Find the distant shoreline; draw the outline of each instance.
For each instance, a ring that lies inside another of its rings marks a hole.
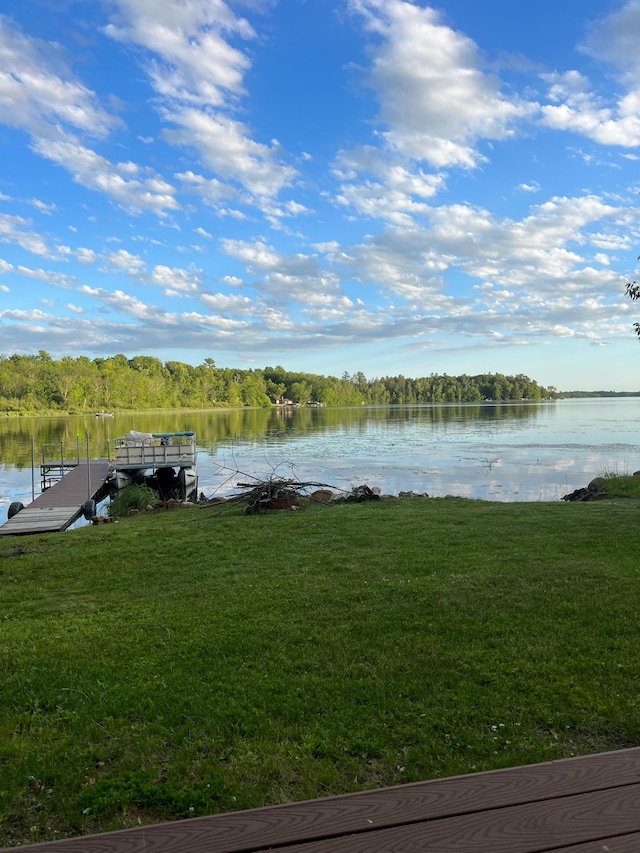
[[[537,404],[562,401],[564,399],[595,399],[636,398],[640,397],[640,391],[629,392],[611,391],[563,391],[552,397],[544,397],[539,400],[527,399],[488,399],[477,401],[453,401],[390,403],[365,403],[358,405],[337,404],[332,406],[321,406],[328,409],[363,408],[382,408],[458,406],[507,405],[516,405]],[[288,407],[273,403],[271,407],[255,406],[237,406],[223,405],[212,407],[174,407],[118,409],[108,413],[109,417],[120,415],[166,413],[179,412],[232,411],[245,411],[253,409],[270,409],[280,410]],[[0,417],[7,419],[29,417],[91,417],[104,415],[104,413],[89,411],[65,410],[13,410],[9,411],[0,411]],[[308,408],[303,405],[294,408]]]

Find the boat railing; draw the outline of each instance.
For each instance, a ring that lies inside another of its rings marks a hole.
[[[114,440],[114,456],[111,462],[112,469],[138,469],[156,467],[190,467],[194,465],[196,460],[196,442],[194,433],[140,434],[134,436],[128,435]]]

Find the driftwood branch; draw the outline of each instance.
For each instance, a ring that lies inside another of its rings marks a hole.
[[[326,504],[334,498],[350,495],[351,491],[334,485],[316,481],[302,481],[294,477],[282,477],[277,472],[286,464],[294,474],[295,466],[290,463],[283,463],[277,467],[273,467],[270,475],[264,478],[248,474],[238,469],[232,469],[221,466],[220,470],[226,477],[209,499],[201,494],[201,507],[215,507],[222,510],[233,504],[245,504],[245,512],[249,514],[271,509],[300,509],[302,499]],[[233,490],[228,494],[223,496],[219,494],[232,483],[234,483]]]

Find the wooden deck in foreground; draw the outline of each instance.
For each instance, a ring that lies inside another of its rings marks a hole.
[[[578,758],[463,776],[293,804],[211,816],[17,848],[23,853],[187,853],[252,853],[269,850],[294,853],[640,853],[640,747]]]
[[[104,487],[109,470],[108,460],[93,460],[88,469],[87,462],[78,464],[50,488],[45,491],[30,504],[0,526],[0,535],[20,535],[38,533],[63,531],[79,518],[85,501],[96,498]]]

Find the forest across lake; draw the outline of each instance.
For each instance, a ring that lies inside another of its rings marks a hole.
[[[324,406],[394,405],[450,402],[454,403],[511,400],[537,401],[558,396],[555,387],[546,388],[524,375],[483,374],[454,376],[433,374],[417,378],[394,376],[369,379],[361,372],[336,377],[288,371],[281,367],[245,370],[218,367],[210,357],[197,367],[178,361],[163,362],[152,356],[127,357],[120,355],[105,358],[65,357],[55,361],[45,350],[36,355],[0,355],[0,412],[55,413],[83,413],[96,411],[234,407],[270,407],[276,404],[320,404]]]

